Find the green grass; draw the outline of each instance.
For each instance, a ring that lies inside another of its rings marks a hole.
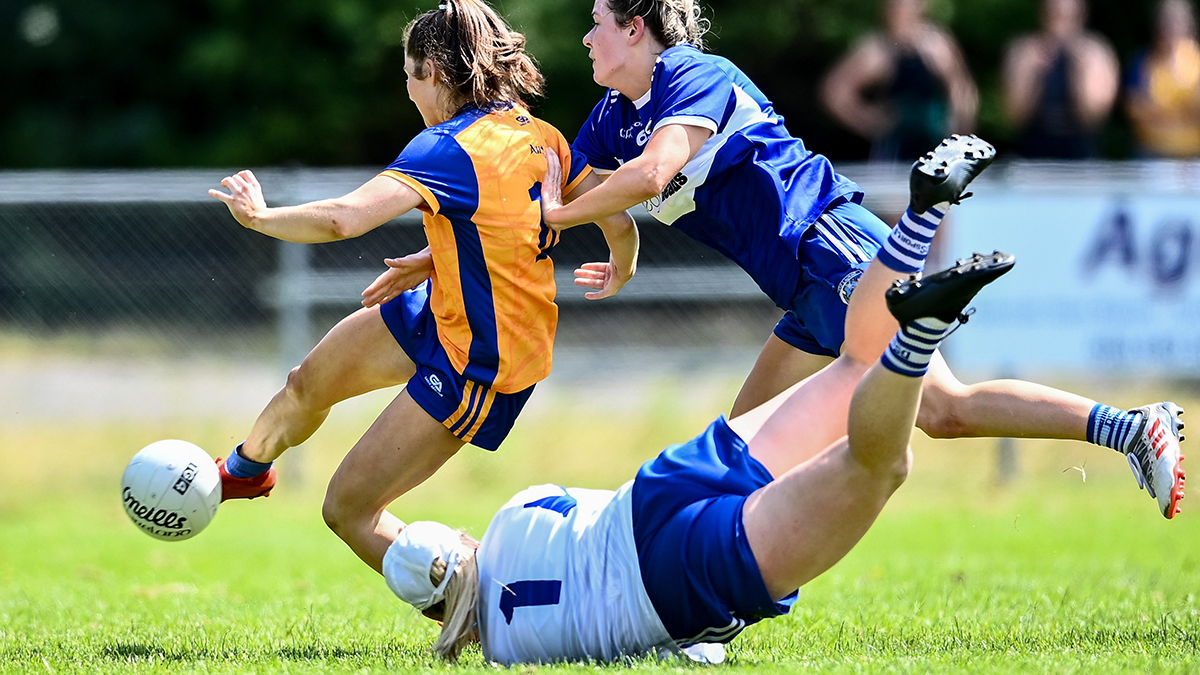
[[[144,536],[129,523],[120,507],[117,484],[125,461],[142,445],[162,437],[187,437],[216,455],[244,433],[256,410],[239,419],[181,419],[140,422],[21,421],[8,416],[0,428],[0,673],[273,672],[300,673],[492,671],[475,648],[456,669],[439,663],[427,653],[437,628],[404,606],[320,522],[322,487],[341,456],[387,399],[386,393],[345,404],[283,470],[285,480],[270,499],[226,504],[208,530],[189,542],[162,543]],[[751,627],[732,644],[722,672],[1200,672],[1200,518],[1187,510],[1172,523],[1160,518],[1147,495],[1136,490],[1121,457],[1080,443],[1022,442],[1021,479],[1008,487],[994,485],[991,441],[933,442],[917,434],[915,472],[862,543],[835,568],[805,588],[791,615]],[[499,454],[467,448],[430,481],[395,504],[393,511],[407,520],[436,518],[481,535],[492,513],[516,490],[537,482],[615,488],[664,445],[689,438],[727,405],[738,382],[697,378],[654,381],[596,391],[571,386],[543,387]],[[643,662],[626,665],[639,670],[691,671],[689,664]],[[513,669],[522,672],[594,671],[592,665]],[[1089,392],[1120,405],[1138,404],[1118,392]]]

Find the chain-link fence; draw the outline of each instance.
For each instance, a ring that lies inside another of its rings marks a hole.
[[[207,192],[226,172],[210,171],[63,172],[59,171],[0,172],[0,331],[30,336],[136,335],[141,341],[164,340],[181,353],[209,350],[277,350],[283,363],[295,363],[335,321],[358,306],[360,292],[383,268],[382,259],[420,250],[425,244],[418,215],[410,214],[356,239],[320,245],[288,244],[242,229]],[[722,362],[731,350],[751,359],[780,314],[741,269],[674,229],[640,219],[642,243],[638,276],[615,298],[590,303],[572,283],[574,268],[582,263],[607,259],[607,249],[598,227],[584,226],[567,231],[552,254],[556,264],[561,316],[558,343],[560,363],[573,364],[572,358],[653,351],[686,353],[690,362]],[[269,201],[282,205],[344,194],[374,175],[370,169],[272,170],[258,172]]]

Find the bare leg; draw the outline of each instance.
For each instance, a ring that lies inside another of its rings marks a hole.
[[[326,523],[370,567],[381,573],[384,554],[404,524],[385,510],[390,503],[428,478],[459,450],[464,443],[416,404],[406,391],[402,391],[384,411],[347,455],[330,481],[322,511]]]
[[[886,307],[885,292],[896,279],[908,277],[874,260],[864,274],[851,300],[847,317],[847,339],[841,356],[819,372],[748,412],[731,420],[730,425],[738,434],[759,450],[753,454],[775,477],[813,457],[846,433],[847,415],[852,393],[860,378],[879,357],[899,328]],[[804,420],[802,431],[796,427],[795,416]]]
[[[751,494],[743,509],[743,524],[766,586],[774,598],[781,598],[834,565],[861,539],[890,497],[907,476],[912,456],[908,446],[920,403],[924,375],[939,342],[951,331],[951,319],[932,318],[956,316],[981,286],[1011,269],[1011,258],[1002,255],[991,259],[994,266],[970,266],[927,279],[924,286],[907,285],[898,292],[895,307],[900,314],[929,310],[932,316],[910,324],[897,337],[883,362],[876,361],[857,384],[848,405],[847,434],[816,454],[807,445],[822,438],[810,436],[810,427],[825,431],[831,423],[825,419],[844,401],[847,379],[862,368],[865,354],[884,351],[871,342],[848,341],[846,352],[827,368],[765,406],[771,415],[756,428],[735,429],[748,444],[750,455],[765,465],[777,479]],[[848,333],[853,321],[869,329],[878,329],[883,323],[865,321],[851,303]],[[790,455],[799,461],[788,469],[782,460]],[[878,299],[882,311],[887,311],[882,293]],[[744,417],[754,419],[759,409]]]
[[[832,362],[834,358],[804,352],[794,347],[772,334],[768,339],[735,400],[729,417],[737,417],[768,401],[793,385],[812,375]]]
[[[847,554],[868,530],[892,494],[906,478],[910,460],[908,445],[920,398],[921,378],[899,376],[877,364],[868,371],[855,392],[849,415],[849,435],[748,497],[742,517],[748,538],[768,590],[774,599],[780,599],[825,571]],[[803,397],[795,397],[778,411],[779,423],[791,425],[794,436],[804,434],[813,416],[805,409]],[[750,440],[750,453],[755,457],[774,455],[773,439]]]
[[[1087,421],[1095,401],[1072,393],[1021,380],[993,380],[967,386],[959,382],[939,353],[935,358],[926,377],[917,426],[930,436],[936,438],[987,437],[1048,438],[1086,441]],[[771,335],[737,397],[731,416],[738,416],[770,400],[831,362],[829,358],[804,352]]]
[[[939,353],[935,358],[927,375],[917,426],[933,438],[987,437],[1050,438],[1086,441],[1088,417],[1096,401],[1067,392],[1020,380],[993,380],[971,385],[963,385],[955,377]]]
[[[358,310],[338,323],[288,376],[286,384],[272,399],[257,419],[241,450],[243,457],[258,462],[270,462],[279,457],[286,449],[303,443],[319,428],[335,403],[374,390],[403,383],[415,373],[415,367],[391,334],[379,313],[379,307]]]

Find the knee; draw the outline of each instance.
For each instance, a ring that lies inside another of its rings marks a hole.
[[[292,368],[289,372],[286,379],[286,388],[290,395],[297,397],[302,397],[307,387],[305,380],[307,374],[304,368],[303,364]]]
[[[315,392],[319,390],[311,381],[309,370],[304,363],[291,369],[287,377],[285,387],[288,396],[295,400],[304,401],[309,400]]]
[[[332,491],[326,493],[322,509],[322,516],[327,527],[344,540],[350,528],[350,524],[353,520],[350,511]]]
[[[876,471],[882,480],[889,484],[892,491],[899,488],[907,479],[911,470],[912,462],[912,456],[911,447],[906,447],[904,453],[900,456],[881,465],[876,467]]]
[[[929,436],[938,439],[959,438],[969,435],[966,419],[963,413],[962,399],[963,393],[956,390],[949,390],[939,387],[925,387],[917,417],[916,426]]]

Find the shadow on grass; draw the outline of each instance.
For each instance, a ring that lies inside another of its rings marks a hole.
[[[349,661],[366,663],[403,661],[415,663],[432,662],[433,658],[426,644],[410,644],[390,642],[352,646],[330,645],[315,643],[293,645],[258,651],[251,649],[215,649],[205,646],[182,647],[173,645],[169,647],[150,642],[121,642],[103,647],[101,655],[111,661],[130,662],[176,662],[183,663],[205,661],[249,662],[278,659],[285,661],[309,662],[314,661]]]
[[[163,661],[186,662],[215,658],[213,652],[207,648],[191,649],[165,648],[157,644],[143,643],[119,643],[104,647],[102,655],[116,661]]]

